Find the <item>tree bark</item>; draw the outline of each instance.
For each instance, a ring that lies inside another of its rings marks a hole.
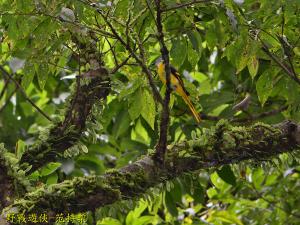
[[[20,211],[33,212],[37,213],[43,211],[47,211],[50,215],[59,212],[73,212],[73,213],[91,210],[111,204],[121,200],[131,199],[139,197],[145,194],[146,190],[158,184],[175,178],[186,172],[191,173],[206,168],[217,167],[228,164],[238,163],[244,160],[261,161],[281,153],[294,151],[299,147],[300,141],[300,125],[290,121],[286,121],[276,125],[272,126],[261,123],[257,123],[249,127],[238,127],[232,126],[226,121],[221,120],[216,126],[206,131],[194,140],[185,141],[175,145],[168,145],[165,161],[163,165],[154,161],[153,154],[150,153],[134,163],[126,166],[118,170],[112,170],[101,176],[78,177],[71,180],[67,180],[62,183],[40,188],[33,192],[28,193],[22,198],[18,199],[12,204],[4,210],[7,214],[12,208]]]

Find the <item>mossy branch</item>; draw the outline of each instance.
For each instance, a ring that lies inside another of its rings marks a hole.
[[[0,210],[7,206],[11,204],[15,197],[20,193],[28,192],[33,190],[28,179],[27,179],[25,175],[25,171],[19,167],[18,160],[15,155],[9,152],[4,148],[4,144],[0,144],[0,200]]]
[[[77,93],[74,93],[71,102],[67,111],[71,115],[68,121],[63,121],[53,125],[53,128],[49,130],[48,138],[37,143],[33,147],[29,147],[22,157],[20,163],[27,163],[32,166],[29,172],[31,172],[52,161],[56,161],[56,157],[62,154],[67,149],[77,143],[80,138],[83,131],[84,131],[85,125],[94,103],[106,98],[109,93],[109,89],[107,87],[109,84],[109,78],[107,70],[101,67],[98,72],[98,76],[94,78],[89,84],[80,86],[80,92],[76,98]]]
[[[175,178],[186,172],[193,172],[202,169],[220,166],[233,163],[238,163],[244,160],[254,160],[259,159],[260,161],[285,152],[291,152],[298,149],[300,142],[300,125],[290,121],[284,122],[275,126],[272,126],[261,123],[257,123],[249,127],[236,127],[232,126],[225,121],[220,121],[215,127],[206,130],[200,137],[174,145],[168,146],[164,165],[155,162],[150,154],[133,163],[118,170],[112,170],[101,176],[92,176],[72,179],[72,181],[68,180],[62,183],[40,188],[34,192],[28,193],[24,198],[16,200],[10,207],[6,209],[8,213],[12,207],[21,211],[32,212],[49,211],[49,213],[62,212],[77,212],[91,210],[113,203],[120,200],[136,198],[145,193],[147,189],[165,181]]]
[[[97,63],[97,68],[91,68],[81,75],[77,77],[76,87],[70,99],[69,104],[66,105],[66,109],[63,122],[61,121],[54,123],[46,136],[43,140],[39,140],[35,145],[29,147],[20,160],[20,164],[25,163],[29,164],[31,168],[28,172],[30,173],[52,161],[56,161],[56,158],[69,148],[75,145],[79,140],[84,130],[93,106],[95,103],[106,99],[110,91],[110,75],[107,69],[104,68],[101,56],[95,47],[94,42],[87,44],[81,43],[74,35],[73,42],[78,44],[84,53],[84,60],[87,62]]]

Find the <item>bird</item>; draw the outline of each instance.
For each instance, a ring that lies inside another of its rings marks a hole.
[[[180,95],[191,111],[197,123],[200,123],[201,119],[200,115],[197,112],[189,96],[189,92],[185,89],[184,84],[178,72],[174,67],[170,65],[170,72],[171,70],[170,77],[170,82],[172,89],[173,89]],[[157,68],[157,72],[161,81],[165,84],[166,84],[165,64],[162,58],[160,56],[155,62],[155,64]]]

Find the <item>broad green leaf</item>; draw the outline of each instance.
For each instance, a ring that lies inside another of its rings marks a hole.
[[[226,165],[222,167],[221,170],[217,170],[217,172],[219,176],[220,177],[227,183],[233,185],[233,186],[236,185],[236,178],[234,174],[229,165]]]
[[[194,69],[197,64],[199,60],[200,56],[200,55],[197,51],[193,49],[191,44],[189,42],[188,44],[188,60],[192,67],[192,69],[193,67]]]
[[[20,140],[18,140],[16,144],[16,155],[18,159],[22,159],[21,158],[26,148],[26,143],[24,141]]]
[[[222,192],[220,193],[224,193],[232,187],[220,177],[217,172],[215,172],[210,175],[210,178],[215,187],[216,187]]]
[[[252,78],[253,80],[256,75],[257,75],[259,64],[259,60],[254,56],[252,56],[249,60],[247,65],[248,67],[249,72]]]
[[[174,181],[174,187],[171,189],[170,194],[171,194],[174,201],[180,203],[178,202],[182,202],[181,201],[182,192],[180,183],[178,181]]]
[[[217,196],[218,193],[215,187],[213,187],[208,189],[207,188],[206,194],[207,192],[207,196],[211,199],[212,199],[216,196]]]
[[[128,111],[131,119],[133,121],[140,116],[141,112],[142,107],[143,109],[143,104],[145,104],[143,97],[143,92],[140,87],[134,94],[133,96],[130,96],[129,102],[129,107]]]
[[[143,92],[143,97],[141,96],[143,100],[143,104],[141,114],[142,116],[147,122],[154,131],[154,126],[156,113],[155,100],[154,102],[153,96],[146,88]]]
[[[171,192],[165,192],[165,204],[170,214],[175,217],[176,216],[178,215],[178,211],[176,206],[176,202],[174,202],[174,201],[171,194],[169,193]]]
[[[50,174],[47,178],[46,184],[47,183],[48,185],[55,184],[56,184],[58,180],[58,176],[57,173],[54,173]]]
[[[137,206],[133,211],[134,217],[136,217],[136,218],[141,216],[141,215],[147,207],[148,206],[146,201],[142,200],[140,201],[139,201]]]
[[[141,118],[139,118],[136,123],[134,129],[131,130],[131,139],[138,142],[148,145],[150,142],[151,141],[148,133],[144,126],[142,125]]]
[[[202,41],[201,36],[198,31],[189,31],[187,34],[192,44],[194,50],[195,50],[199,53],[201,53],[202,47]]]
[[[241,53],[236,60],[236,65],[237,69],[236,74],[240,73],[247,65],[249,60],[249,49],[250,47],[248,42],[246,42],[242,49]]]
[[[129,115],[127,111],[122,111],[116,119],[116,122],[113,129],[115,137],[117,138],[122,135],[129,129],[130,123],[130,119]]]
[[[273,78],[274,78],[276,74],[274,74],[275,72],[276,71],[272,69],[268,69],[260,76],[256,83],[256,87],[257,93],[259,100],[263,106],[269,97],[272,91],[273,85]]]
[[[181,64],[182,65],[186,58],[187,54],[187,43],[186,39],[181,39],[177,38],[173,41],[172,42],[172,47],[170,51],[170,55],[172,59],[172,63],[176,68],[180,68]]]
[[[128,15],[128,10],[127,12],[129,5],[129,3],[132,1],[126,0],[119,0],[118,2],[117,0],[116,10],[115,8],[115,13],[117,16],[121,16],[126,17],[127,13]],[[102,6],[103,8],[103,4],[101,3],[99,3],[100,8]]]
[[[194,184],[194,190],[192,194],[191,192],[191,195],[196,203],[204,203],[205,199],[205,194],[204,190],[201,185],[198,181],[195,181]]]
[[[47,176],[51,174],[57,170],[61,165],[61,163],[55,162],[57,163],[53,162],[52,162],[50,163],[49,163],[44,167],[40,170],[40,176]]]
[[[266,176],[266,175],[263,170],[262,168],[259,168],[255,169],[251,175],[251,180],[249,181],[253,182],[254,185],[256,189],[260,190],[262,187],[262,183],[264,180]]]
[[[153,224],[157,224],[157,220],[156,216],[146,215],[148,216],[142,216],[138,218],[135,220],[134,221],[132,224],[133,225],[144,225]]]
[[[46,64],[43,64],[39,65],[36,69],[36,71],[38,80],[39,88],[43,90],[45,85],[48,78],[48,66]]]
[[[35,74],[34,70],[33,65],[27,65],[26,63],[24,70],[27,73],[22,76],[21,86],[26,90],[27,88],[32,82],[35,75]]]
[[[242,221],[239,220],[237,216],[232,213],[231,213],[227,211],[223,210],[221,211],[213,211],[209,216],[207,220],[208,222],[221,221],[227,224],[232,224],[243,225]]]
[[[146,202],[142,200],[140,201],[139,201],[138,205],[133,211],[129,212],[126,218],[126,224],[133,224],[134,222],[135,221],[140,217],[143,212],[147,207],[147,202]]]
[[[128,85],[123,85],[125,84],[120,82],[121,89],[122,88],[118,96],[118,97],[120,100],[127,96],[132,94],[132,93],[136,92],[137,89],[140,88],[143,83],[143,79],[142,79],[139,77],[135,77],[126,84]]]
[[[102,222],[97,222],[97,225],[123,225],[119,220],[112,218],[104,218],[104,219],[100,221]]]
[[[76,162],[78,167],[84,168],[89,170],[94,171],[98,173],[102,173],[105,169],[104,168],[103,161],[99,160],[98,158],[93,155],[88,155],[89,154],[85,155],[81,155],[80,158],[79,156]]]

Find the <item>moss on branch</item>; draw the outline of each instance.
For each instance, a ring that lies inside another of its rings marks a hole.
[[[216,126],[206,131],[200,136],[193,140],[186,141],[175,145],[169,146],[167,151],[164,165],[154,162],[152,155],[145,156],[134,163],[124,167],[119,170],[114,170],[108,171],[104,176],[94,176],[79,178],[46,187],[46,186],[28,194],[23,198],[16,201],[11,207],[17,207],[19,210],[28,212],[33,211],[38,211],[39,209],[62,212],[67,211],[76,212],[95,209],[103,206],[108,205],[120,200],[138,197],[146,192],[148,188],[153,187],[157,184],[174,178],[186,172],[193,172],[201,169],[239,162],[243,160],[258,160],[266,159],[281,153],[294,151],[299,147],[300,127],[298,124],[288,121],[282,123],[276,126],[272,126],[261,123],[257,123],[249,127],[236,127],[232,126],[226,121],[220,121]]]

